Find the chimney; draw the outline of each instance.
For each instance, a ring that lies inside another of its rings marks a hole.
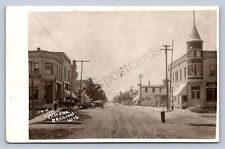
[[[39,47],[37,47],[37,51],[41,51],[41,48]]]
[[[150,86],[150,81],[148,81],[148,85]]]

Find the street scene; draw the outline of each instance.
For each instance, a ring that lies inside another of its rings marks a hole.
[[[148,143],[148,139],[205,139],[212,140],[217,138],[218,118],[218,87],[217,78],[218,71],[217,20],[218,11],[214,9],[199,10],[191,9],[190,10],[130,11],[49,11],[31,11],[28,15],[28,34],[29,85],[29,140],[71,139],[125,139],[145,139]]]
[[[31,120],[30,127],[30,135],[31,139],[80,139],[84,138],[88,139],[99,138],[131,138],[135,139],[142,138],[154,138],[183,139],[206,139],[215,137],[216,119],[215,114],[193,113],[187,110],[177,110],[166,114],[166,123],[162,123],[160,117],[160,110],[156,108],[146,107],[133,106],[129,106],[119,105],[111,103],[107,103],[103,109],[99,108],[85,110],[81,110],[86,114],[92,117],[88,117],[83,121],[79,124],[70,123],[64,124],[51,124],[43,123],[41,124],[37,122],[42,121],[45,117],[36,118],[33,124]]]

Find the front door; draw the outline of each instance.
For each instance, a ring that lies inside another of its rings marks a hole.
[[[191,94],[192,106],[200,106],[200,86],[195,86],[191,87]]]
[[[53,83],[49,81],[45,81],[44,89],[45,91],[44,97],[47,104],[52,104],[53,100]]]

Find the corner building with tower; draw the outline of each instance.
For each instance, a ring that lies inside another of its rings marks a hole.
[[[217,51],[204,51],[203,44],[204,43],[200,36],[195,23],[195,16],[193,16],[193,25],[191,33],[189,38],[186,43],[187,47],[187,52],[176,60],[171,63],[168,67],[168,74],[171,75],[171,85],[169,93],[170,93],[170,107],[179,108],[188,108],[194,111],[202,111],[210,109],[215,110],[217,102]],[[172,69],[172,74],[171,72]]]

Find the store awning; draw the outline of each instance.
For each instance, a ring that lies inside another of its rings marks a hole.
[[[66,90],[64,90],[64,95],[66,98],[70,97],[77,98],[75,94],[70,91]]]
[[[183,95],[187,95],[187,83],[183,83],[179,84],[179,85],[175,90],[173,93],[173,96]]]
[[[66,90],[64,90],[64,96],[66,97],[70,97],[70,91]]]
[[[135,101],[139,101],[140,99],[140,95],[138,95],[132,100]]]
[[[56,84],[57,83],[62,85],[64,83],[58,80],[56,80]]]

